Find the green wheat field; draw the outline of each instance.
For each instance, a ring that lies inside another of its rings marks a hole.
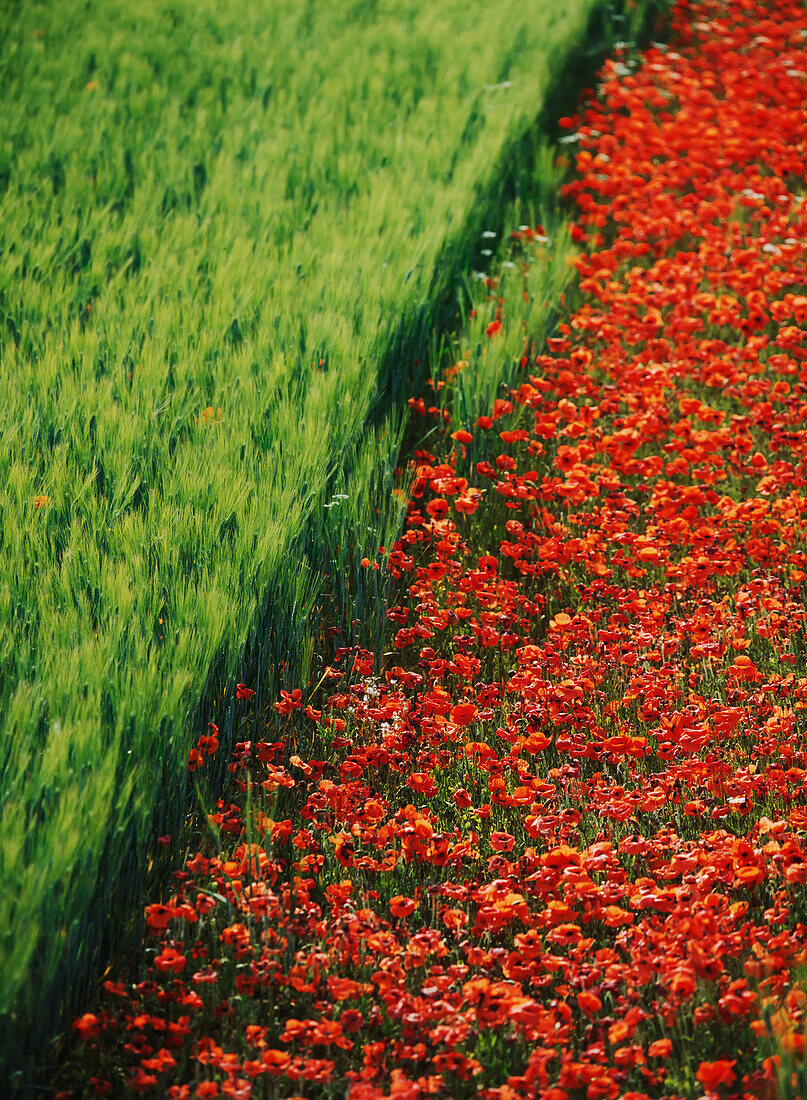
[[[435,323],[456,314],[458,290],[477,262],[482,231],[504,225],[527,161],[531,192],[554,185],[552,156],[536,150],[535,123],[605,7],[597,0],[440,0],[379,0],[222,3],[218,0],[18,0],[0,7],[0,889],[0,1062],[42,1057],[128,931],[160,869],[158,836],[179,832],[187,812],[187,750],[212,713],[236,721],[235,683],[247,667],[265,705],[285,686],[317,677],[321,612],[372,637],[384,627],[383,583],[360,568],[361,556],[394,539],[402,508],[392,488],[408,393],[423,374]],[[559,237],[554,265],[546,272],[547,302],[563,287],[568,248]]]

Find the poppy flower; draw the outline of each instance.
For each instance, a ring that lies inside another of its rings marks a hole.
[[[495,831],[491,833],[490,840],[491,848],[497,852],[508,852],[512,850],[515,844],[515,839],[510,833]]]
[[[412,790],[430,797],[434,795],[438,789],[433,777],[428,773],[412,773],[407,780],[407,784]]]
[[[404,918],[412,914],[418,905],[412,898],[400,895],[396,895],[390,899],[389,908],[393,917],[400,918]]]
[[[166,947],[160,954],[155,957],[154,963],[157,969],[165,973],[171,972],[177,974],[181,973],[184,969],[187,961],[184,955],[170,947]]]
[[[291,1063],[291,1058],[285,1051],[274,1049],[266,1049],[261,1052],[260,1056],[260,1060],[270,1075],[279,1076],[285,1073]]]
[[[577,1003],[583,1013],[587,1016],[592,1018],[602,1009],[602,1001],[597,995],[590,991],[584,991],[577,995]]]
[[[705,1061],[701,1062],[696,1074],[697,1079],[705,1088],[715,1089],[722,1085],[732,1085],[736,1080],[736,1075],[733,1068],[736,1064],[736,1060],[721,1059],[716,1061]]]
[[[156,934],[166,929],[170,921],[176,914],[175,906],[156,903],[146,907],[145,912],[146,922],[149,930],[152,934]]]
[[[477,707],[473,704],[469,703],[461,703],[452,707],[450,711],[450,719],[453,724],[457,726],[464,727],[471,724],[476,718],[479,712]]]
[[[672,1051],[672,1044],[671,1040],[667,1038],[653,1041],[648,1048],[647,1052],[650,1057],[657,1057],[665,1059],[669,1058]]]
[[[88,1012],[73,1021],[72,1028],[83,1041],[98,1037],[102,1032],[102,1023],[97,1015]]]

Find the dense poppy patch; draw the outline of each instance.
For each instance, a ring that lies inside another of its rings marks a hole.
[[[216,840],[187,860],[171,897],[147,907],[148,974],[136,985],[105,981],[103,1006],[78,1018],[82,1089],[99,1097],[121,1090],[174,1097],[347,1095],[353,1100],[479,1095],[492,1100],[645,1100],[664,1097],[784,1097],[804,1053],[806,995],[798,979],[807,959],[807,611],[807,347],[806,205],[807,16],[796,4],[700,0],[675,7],[672,44],[610,61],[580,118],[566,120],[577,174],[566,190],[577,206],[579,290],[546,349],[525,344],[522,379],[473,424],[411,402],[440,426],[440,447],[416,453],[406,531],[364,567],[388,569],[401,584],[387,654],[337,649],[316,702],[300,689],[283,693],[269,737],[233,745],[228,793],[209,817]],[[220,746],[214,726],[192,751],[188,767],[200,773]],[[507,310],[491,280],[490,342],[507,334]],[[518,233],[525,266],[542,231]]]

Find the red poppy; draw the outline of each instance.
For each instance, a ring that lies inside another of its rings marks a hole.
[[[400,895],[396,895],[390,899],[389,907],[392,915],[397,918],[404,918],[412,914],[418,905],[413,898]]]
[[[737,1078],[733,1068],[737,1061],[724,1059],[711,1062],[705,1061],[701,1062],[696,1075],[698,1081],[706,1088],[715,1089],[722,1085],[732,1085]]]
[[[468,703],[461,703],[452,707],[450,711],[450,719],[453,724],[462,727],[469,725],[475,720],[479,713],[478,709],[474,704]]]

